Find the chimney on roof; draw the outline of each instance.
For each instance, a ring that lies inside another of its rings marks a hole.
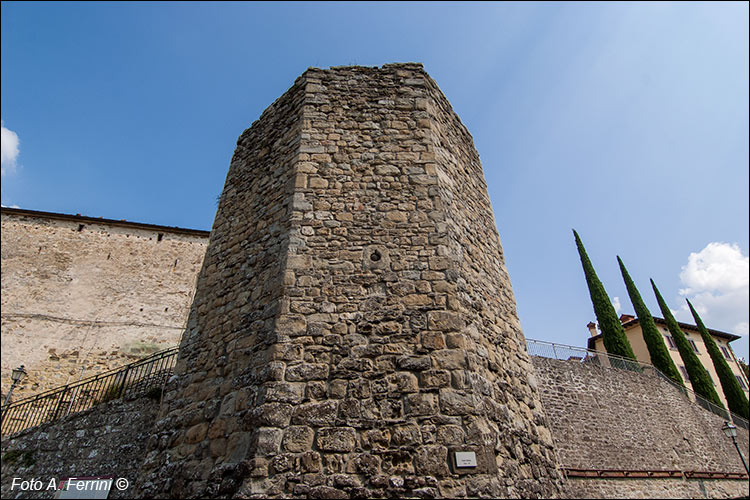
[[[587,325],[588,328],[592,337],[598,335],[598,330],[597,332],[596,324],[593,322],[589,322]]]
[[[622,314],[619,319],[620,319],[621,323],[624,324],[636,318],[634,317],[636,316],[626,314]]]

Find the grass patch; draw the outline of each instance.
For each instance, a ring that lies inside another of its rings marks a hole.
[[[141,357],[159,351],[163,347],[156,343],[152,342],[138,341],[133,342],[123,346],[123,352],[128,355]]]
[[[9,464],[14,464],[18,463],[20,466],[27,467],[34,465],[36,461],[34,457],[34,451],[32,450],[23,451],[17,450],[11,450],[3,454],[2,461]]]
[[[100,395],[95,404],[97,405],[112,401],[120,398],[124,392],[125,387],[121,384],[114,384],[109,387]]]
[[[161,387],[152,387],[145,393],[145,397],[146,397],[155,401],[160,401],[162,396],[162,391]]]

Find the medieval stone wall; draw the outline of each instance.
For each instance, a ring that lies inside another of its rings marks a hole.
[[[658,479],[654,478],[646,479],[629,478],[625,479],[578,479],[568,478],[565,485],[565,493],[567,498],[574,499],[660,499],[671,498],[694,499],[698,498],[713,499],[734,499],[747,497],[748,486],[746,479],[731,480],[723,479]]]
[[[308,206],[304,200],[292,195],[295,181],[295,162],[299,149],[304,82],[300,78],[290,90],[269,107],[253,125],[240,136],[229,170],[201,272],[176,368],[178,379],[168,386],[163,410],[158,419],[145,462],[142,484],[150,495],[180,497],[235,493],[239,485],[235,476],[242,477],[255,448],[266,445],[256,435],[258,413],[253,408],[274,397],[260,392],[259,386],[280,376],[276,358],[285,354],[269,348],[284,332],[276,332],[276,321],[281,310],[284,275],[290,238],[290,219],[288,213],[293,207]],[[276,397],[293,401],[294,393],[285,395],[279,391]],[[209,483],[214,489],[207,493]]]
[[[722,433],[723,419],[699,406],[676,388],[649,370],[639,373],[573,361],[562,361],[534,356],[533,362],[560,465],[564,468],[591,470],[599,469],[641,471],[720,472],[745,473],[741,460],[731,440]],[[612,479],[568,478],[566,491],[570,498],[655,497],[685,497],[712,498],[748,496],[748,480],[730,481],[667,479]],[[738,444],[747,457],[748,450],[748,431],[738,427]]]
[[[60,420],[23,431],[2,440],[2,479],[0,483],[1,498],[54,498],[55,490],[46,490],[52,479],[58,487],[62,478],[111,476],[115,479],[124,478],[127,482],[127,487],[120,490],[113,484],[108,498],[135,498],[137,494],[137,480],[146,445],[159,406],[159,402],[145,397],[128,401],[118,400],[102,404],[83,412],[70,415]],[[44,489],[22,491],[20,481],[39,480]],[[18,478],[14,488],[13,478]],[[122,488],[126,483],[119,483]]]
[[[455,360],[465,355],[464,372],[453,373],[451,387],[440,390],[441,403],[456,394],[467,407],[483,409],[483,416],[464,419],[464,425],[470,432],[462,443],[495,448],[498,467],[506,469],[505,489],[491,491],[496,495],[549,496],[554,490],[546,483],[550,467],[555,461],[546,421],[534,383],[533,368],[527,355],[509,275],[505,267],[503,254],[479,157],[473,145],[473,139],[433,80],[425,77],[430,97],[427,108],[433,125],[430,133],[440,205],[445,216],[446,238],[438,247],[436,260],[448,258],[446,291],[448,309],[455,311],[466,325],[446,337],[448,350],[434,353]]]
[[[559,479],[536,393],[529,383],[530,364],[524,350],[514,302],[478,158],[469,135],[421,64],[407,64],[370,68],[310,69],[240,138],[214,225],[178,367],[180,379],[169,393],[144,478],[158,495],[343,496],[546,496],[557,493]],[[462,480],[450,461],[455,451],[474,451],[478,462]],[[168,463],[181,463],[174,471],[164,471]]]
[[[2,208],[2,392],[9,390],[11,369],[24,364],[29,377],[14,390],[13,399],[17,400],[119,366],[157,350],[177,345],[184,327],[208,239],[207,232],[162,227]]]
[[[730,440],[715,430],[722,425],[721,419],[676,394],[674,387],[649,374],[587,368],[579,363],[532,358],[537,370],[537,379],[544,398],[544,409],[550,416],[555,447],[560,449],[561,466],[566,468],[599,469],[662,470],[743,472],[742,465]],[[112,476],[127,478],[131,486],[123,493],[112,491],[111,498],[145,498],[139,473],[158,405],[155,401],[144,398],[133,401],[115,401],[3,439],[2,448],[3,462],[1,483],[2,498],[13,498],[18,492],[10,492],[13,477],[57,479],[68,476]],[[570,478],[565,479],[561,496],[567,498],[737,498],[748,495],[748,480],[664,478]],[[307,491],[308,496],[333,493],[322,484]],[[747,431],[740,430],[740,447],[746,454],[748,449]],[[439,437],[454,432],[449,423],[436,429]],[[659,424],[655,417],[676,416],[671,423]],[[270,461],[289,454],[281,449]],[[6,459],[8,451],[16,451],[13,461]],[[391,434],[391,438],[402,439],[400,430]],[[41,495],[28,493],[20,498],[37,498]],[[341,484],[345,475],[331,474]],[[631,440],[640,446],[626,446]],[[288,446],[294,441],[288,440],[281,446]],[[295,429],[300,427],[291,425],[285,429]]]

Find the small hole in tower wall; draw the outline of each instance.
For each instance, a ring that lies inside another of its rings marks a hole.
[[[77,231],[80,232],[85,228],[84,224],[79,224],[78,227]]]
[[[162,233],[158,233],[157,240],[158,242],[162,241],[164,234]]]
[[[381,259],[381,255],[379,251],[376,250],[372,252],[370,256],[370,259],[375,262],[379,261]]]

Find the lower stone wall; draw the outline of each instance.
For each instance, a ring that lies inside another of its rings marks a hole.
[[[679,474],[693,472],[719,472],[744,474],[744,469],[732,442],[721,433],[722,419],[696,405],[672,386],[648,372],[638,373],[590,366],[574,361],[559,361],[533,357],[537,382],[555,445],[557,459],[563,469],[674,471],[678,477],[648,478],[598,478],[568,477],[563,485],[565,498],[737,498],[749,495],[747,479],[689,479]],[[52,478],[106,476],[128,479],[130,487],[122,492],[112,485],[109,498],[141,498],[140,485],[136,484],[159,405],[155,400],[143,398],[131,401],[114,401],[2,439],[2,498],[53,498],[54,491],[20,491],[12,488],[14,478],[27,481],[38,478],[45,489]],[[483,496],[480,491],[471,489],[472,481],[456,478],[455,496]],[[738,428],[738,445],[747,455],[748,431]],[[297,495],[311,497],[320,492],[311,490]]]
[[[747,497],[748,485],[746,480],[684,479],[583,479],[577,478],[566,480],[565,487],[567,498],[575,499],[626,498],[737,498]]]
[[[149,437],[159,406],[159,402],[144,397],[133,401],[113,401],[67,417],[58,421],[23,431],[2,440],[1,498],[54,498],[54,490],[46,490],[53,478],[58,486],[61,479],[69,477],[95,477],[110,476],[127,479],[128,487],[120,491],[113,482],[108,498],[134,498],[137,494],[136,480],[145,452],[145,444]],[[38,480],[30,490],[22,491],[20,482]],[[14,487],[14,478],[18,478]]]
[[[532,356],[538,384],[559,464],[563,469],[625,471],[679,471],[676,478],[590,478],[568,477],[565,489],[568,498],[734,498],[748,495],[748,480],[724,479],[684,479],[692,472],[714,472],[746,474],[741,460],[732,442],[721,430],[724,420],[694,403],[689,397],[648,369],[638,372],[605,367],[576,360],[564,361]],[[748,446],[748,431],[739,427],[737,439],[740,448],[747,454]]]

